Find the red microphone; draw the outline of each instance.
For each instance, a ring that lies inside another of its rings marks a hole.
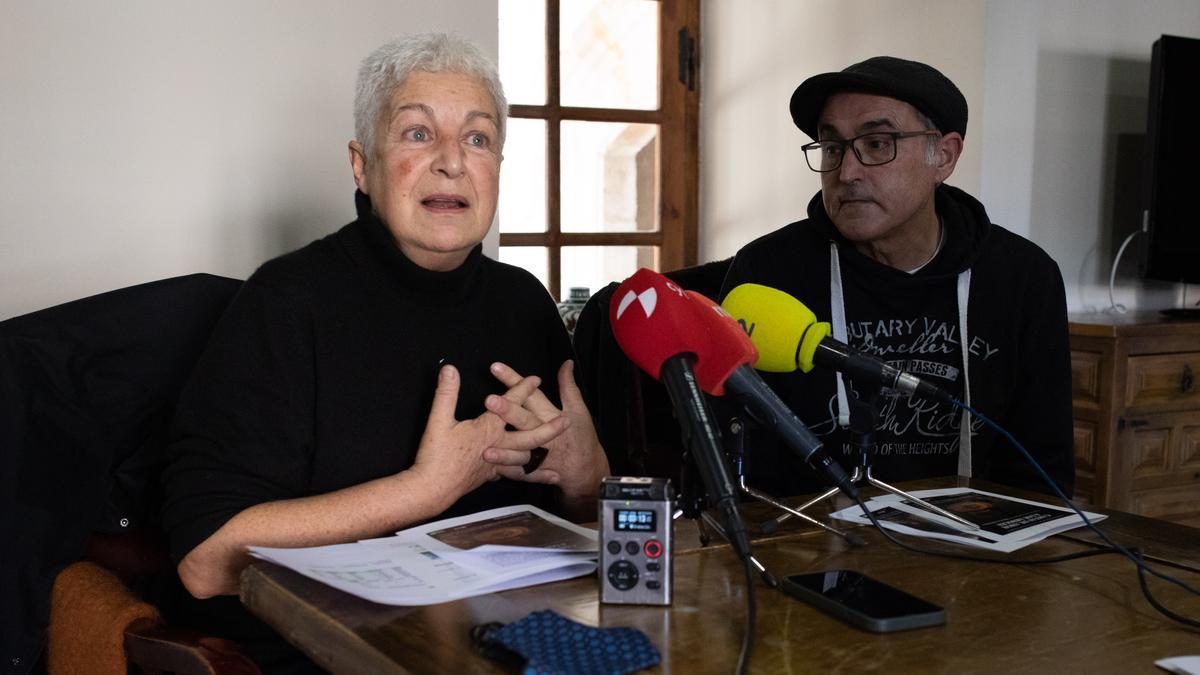
[[[714,396],[724,396],[726,380],[737,368],[757,362],[758,354],[753,342],[727,312],[709,298],[693,291],[686,291],[661,274],[642,267],[619,286],[610,305],[610,318],[616,340],[628,357],[645,372],[660,380],[663,364],[670,358],[684,354],[692,355],[695,377],[701,389]]]

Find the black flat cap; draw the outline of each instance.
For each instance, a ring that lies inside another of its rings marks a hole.
[[[957,132],[965,136],[968,115],[965,97],[955,85],[937,69],[923,63],[887,56],[877,56],[850,66],[839,72],[824,73],[810,77],[797,87],[790,100],[790,109],[793,120],[798,127],[816,141],[818,119],[828,97],[834,93],[846,91],[864,92],[886,96],[906,102],[931,119],[939,131],[944,133]]]

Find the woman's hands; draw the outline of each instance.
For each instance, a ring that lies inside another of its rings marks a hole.
[[[537,378],[525,378],[503,363],[492,363],[491,373],[510,389],[504,396],[490,395],[484,402],[488,410],[518,430],[529,434],[555,420],[566,419],[569,423],[562,433],[541,443],[527,447],[492,445],[484,452],[483,458],[494,466],[498,474],[512,479],[554,484],[560,488],[567,512],[591,519],[595,517],[595,499],[598,494],[601,479],[609,474],[609,466],[579,389],[574,381],[572,360],[566,360],[558,372],[559,391],[564,407],[560,410],[538,389],[528,392],[528,382]],[[523,467],[530,461],[532,448],[545,447],[548,451],[539,467],[528,474]]]
[[[454,417],[460,389],[460,375],[453,366],[447,365],[440,370],[430,413],[413,466],[409,469],[433,486],[442,510],[453,504],[457,499],[488,481],[507,475],[514,478],[504,467],[485,458],[486,452],[517,453],[528,458],[531,449],[549,445],[573,424],[569,416],[556,414],[535,422],[530,418],[523,418],[523,425],[513,424],[515,431],[505,431],[506,420],[490,409],[474,419],[459,421]],[[522,377],[513,373],[515,377],[503,381],[510,389],[502,396],[508,405],[519,408],[534,396],[546,399],[538,389],[541,381],[537,376]]]
[[[492,371],[509,389],[501,396],[489,396],[486,402],[488,411],[473,419],[458,421],[454,416],[460,389],[460,375],[452,365],[441,368],[430,412],[413,466],[402,472],[324,494],[260,503],[241,511],[188,553],[177,569],[186,588],[197,598],[237,593],[238,575],[249,561],[246,545],[285,546],[315,546],[379,536],[435,516],[484,482],[505,477],[560,485],[567,514],[578,519],[595,519],[595,499],[601,477],[608,474],[608,466],[580,394],[573,380],[569,360],[558,373],[565,408],[560,412],[538,388],[541,383],[538,377],[523,377],[501,364],[493,364]],[[529,459],[532,448],[549,448],[543,467],[526,475],[522,467]]]

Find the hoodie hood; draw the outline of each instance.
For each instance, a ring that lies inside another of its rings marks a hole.
[[[818,192],[808,204],[808,214],[811,221],[829,240],[838,243],[843,265],[853,266],[857,272],[893,282],[900,279],[933,280],[955,276],[971,267],[976,262],[993,227],[982,204],[964,191],[948,185],[940,185],[935,192],[935,209],[945,226],[945,239],[942,249],[932,261],[915,274],[911,275],[878,262],[857,251],[852,243],[837,230],[824,208],[822,192]]]

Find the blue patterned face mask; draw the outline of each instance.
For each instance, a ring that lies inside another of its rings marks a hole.
[[[518,656],[525,660],[523,674],[528,675],[617,675],[634,672],[658,664],[661,658],[657,649],[640,630],[625,627],[609,628],[594,628],[565,618],[551,610],[543,610],[506,625],[493,623],[476,626],[472,631],[472,638],[488,656],[495,658]]]

